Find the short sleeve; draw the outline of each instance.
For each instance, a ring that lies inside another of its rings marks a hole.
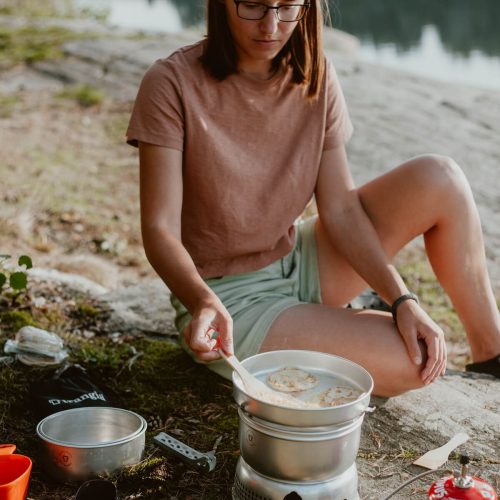
[[[143,78],[136,98],[126,134],[128,144],[138,147],[139,141],[182,151],[184,142],[184,112],[181,87],[176,76],[174,65],[168,59],[156,61],[148,70]]]
[[[327,58],[325,71],[326,101],[326,115],[325,136],[323,146],[323,150],[333,149],[338,146],[347,142],[350,138],[353,132],[353,127],[351,122],[343,93],[335,70],[331,62]]]

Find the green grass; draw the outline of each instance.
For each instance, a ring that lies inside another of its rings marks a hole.
[[[31,18],[43,18],[47,17],[58,18],[89,18],[102,21],[106,20],[109,15],[109,9],[98,9],[85,7],[81,8],[77,8],[72,0],[3,0],[0,6],[0,15],[10,15],[23,16]]]
[[[83,37],[68,29],[56,26],[46,27],[23,26],[18,28],[3,27],[0,33],[0,67],[7,67],[21,62],[28,63],[28,64],[47,59],[58,59],[63,57],[62,44],[68,41]]]
[[[437,281],[430,265],[423,252],[419,252],[406,254],[397,267],[410,290],[417,294],[423,307],[436,322],[443,328],[447,339],[456,342],[466,342],[466,337],[462,326],[449,298]]]
[[[90,85],[82,84],[83,85],[70,86],[58,94],[57,97],[70,99],[74,100],[83,107],[90,107],[98,105],[104,101],[105,95],[103,91]]]

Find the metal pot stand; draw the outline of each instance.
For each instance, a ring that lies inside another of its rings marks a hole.
[[[177,456],[192,465],[207,472],[212,472],[215,468],[216,462],[215,451],[213,450],[207,453],[204,453],[194,449],[170,435],[164,432],[161,432],[153,438],[154,443],[166,452],[171,453]]]

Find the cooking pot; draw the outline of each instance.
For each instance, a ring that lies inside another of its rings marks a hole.
[[[133,412],[124,409],[109,407],[83,407],[63,411],[48,416],[38,423],[36,430],[44,445],[46,467],[51,476],[59,480],[85,480],[99,475],[110,474],[123,466],[136,464],[141,461],[145,445],[145,435],[147,424],[143,417]]]
[[[236,372],[232,373],[233,385],[233,397],[243,411],[265,421],[295,427],[315,427],[330,426],[351,421],[364,414],[369,404],[371,393],[373,389],[373,380],[369,373],[359,365],[342,357],[315,351],[297,350],[284,350],[260,353],[242,361],[242,365],[251,373],[264,383],[269,374],[286,367],[296,367],[314,375],[318,380],[318,385],[300,394],[299,398],[306,401],[313,393],[317,393],[334,386],[349,386],[359,394],[356,399],[336,406],[325,407],[295,408],[280,406],[267,401],[262,401],[248,394],[240,378]]]
[[[262,475],[284,481],[322,481],[343,473],[351,467],[355,461],[359,445],[363,414],[351,421],[330,426],[309,428],[284,426],[280,424],[271,423],[252,416],[239,408],[240,423],[239,428],[239,436],[241,455],[247,464]]]

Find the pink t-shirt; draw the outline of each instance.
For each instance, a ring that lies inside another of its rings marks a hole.
[[[294,246],[293,224],[313,196],[322,152],[346,142],[353,132],[341,89],[332,65],[328,62],[324,80],[318,99],[309,102],[304,96],[302,88],[290,83],[291,71],[285,68],[267,81],[258,81],[241,74],[231,75],[222,81],[215,80],[206,71],[199,60],[203,47],[203,41],[178,50],[165,59],[158,60],[147,71],[141,83],[127,132],[127,141],[137,147],[138,141],[183,151],[183,200],[181,230],[183,242],[203,278],[254,271],[287,254]]]

